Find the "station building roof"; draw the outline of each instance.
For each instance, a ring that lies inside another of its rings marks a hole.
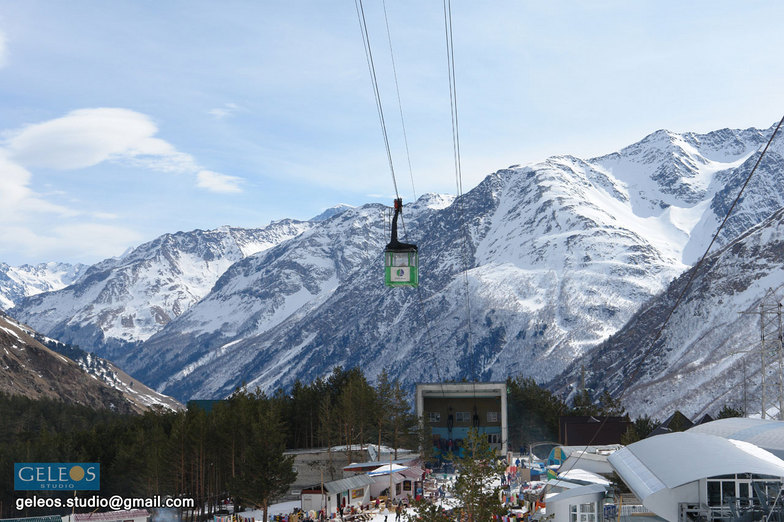
[[[767,451],[747,442],[728,439],[713,435],[689,432],[677,432],[644,439],[615,452],[607,458],[613,468],[640,500],[644,503],[646,498],[663,490],[672,489],[703,478],[742,473],[780,477],[784,477],[784,461]]]
[[[686,433],[699,433],[713,435],[729,439],[738,440],[748,442],[768,451],[784,460],[784,422],[766,419],[746,418],[741,418],[720,419],[695,426],[689,429]]]

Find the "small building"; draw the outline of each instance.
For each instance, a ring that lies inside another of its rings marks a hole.
[[[686,431],[696,424],[678,410],[677,410],[672,414],[661,424],[652,431],[647,437],[657,436],[662,434]]]
[[[566,446],[609,445],[621,443],[621,437],[627,430],[631,424],[629,417],[608,416],[560,416],[559,421],[559,444]]]
[[[374,479],[366,475],[355,476],[325,483],[323,492],[318,488],[303,489],[301,497],[301,506],[304,511],[319,510],[326,507],[326,513],[333,513],[337,510],[345,507],[366,505],[370,503],[370,486],[375,483]]]
[[[336,448],[315,448],[285,451],[284,455],[294,456],[293,469],[297,474],[295,481],[290,485],[288,493],[282,499],[294,500],[300,497],[302,490],[312,485],[341,479],[345,477],[343,469],[350,462],[348,453],[340,447]],[[362,450],[358,447],[351,454],[352,458],[367,456],[367,450]]]
[[[780,491],[784,474],[784,461],[772,454],[750,443],[699,433],[677,432],[644,439],[615,452],[607,459],[624,482],[648,510],[669,521],[703,520],[707,521],[728,520],[761,520],[776,511],[775,516],[782,517],[782,503],[775,500]]]
[[[3,522],[62,522],[62,517],[58,515],[49,515],[45,516],[33,517],[18,518],[0,519]]]
[[[367,474],[376,482],[371,487],[370,492],[371,498],[376,498],[382,496],[395,500],[401,499],[405,499],[409,497],[414,498],[422,494],[424,471],[421,467],[415,466],[403,466],[396,464],[385,465]]]
[[[476,428],[479,433],[487,437],[490,446],[502,454],[506,454],[508,438],[507,397],[506,382],[492,382],[478,383],[464,382],[462,383],[438,383],[416,384],[416,412],[421,421],[430,429],[435,447],[445,454],[452,450],[458,453],[462,443],[471,428]]]
[[[592,484],[572,488],[547,498],[545,508],[547,517],[555,522],[599,522],[604,520],[604,505],[609,486],[597,484]]]

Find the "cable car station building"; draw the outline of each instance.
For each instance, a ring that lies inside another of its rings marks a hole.
[[[486,436],[490,446],[504,456],[507,451],[508,430],[506,382],[477,383],[463,382],[461,383],[438,383],[416,384],[416,413],[422,423],[430,429],[435,447],[445,454],[451,451],[459,454],[463,441],[472,427],[476,428],[480,434]]]

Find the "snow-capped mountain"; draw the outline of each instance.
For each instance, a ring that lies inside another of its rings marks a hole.
[[[215,282],[233,263],[297,235],[311,226],[308,222],[282,220],[260,229],[247,229],[224,227],[208,231],[197,230],[164,235],[150,242],[143,244],[120,257],[108,259],[88,268],[74,284],[58,291],[41,294],[23,299],[11,310],[11,314],[49,336],[70,344],[74,344],[112,359],[124,353],[126,347],[144,341],[207,294]]]
[[[779,380],[781,376],[778,355],[779,310],[774,309],[784,296],[784,207],[769,218],[720,250],[707,257],[704,263],[677,278],[665,292],[645,304],[622,329],[551,382],[553,389],[565,391],[580,381],[583,370],[586,375],[586,386],[600,392],[605,388],[615,396],[622,396],[624,404],[636,415],[646,414],[661,419],[676,409],[690,416],[716,411],[727,405],[752,412],[761,412],[762,373],[760,305],[768,311],[764,329],[769,336],[765,356],[765,373],[768,389],[765,409],[777,411]],[[659,338],[653,342],[686,284],[693,277],[692,282]]]
[[[24,265],[13,267],[0,262],[0,310],[8,310],[23,298],[45,292],[59,290],[73,283],[86,271],[88,265],[49,262],[33,265]]]
[[[46,333],[89,348],[94,338],[106,345],[113,339],[127,341],[106,352],[130,374],[179,399],[221,397],[242,383],[269,389],[328,374],[335,365],[360,366],[371,379],[383,369],[406,383],[467,378],[502,380],[509,375],[531,376],[542,382],[552,378],[621,329],[636,311],[697,259],[749,172],[771,131],[727,129],[706,134],[657,132],[616,153],[589,160],[561,155],[533,165],[498,170],[461,198],[428,195],[405,207],[402,240],[420,245],[420,289],[384,288],[382,251],[390,236],[379,205],[366,205],[320,216],[263,251],[235,259],[235,264],[213,271],[215,284],[197,298],[185,299],[159,323],[153,320],[171,280],[154,276],[161,262],[122,265],[124,260],[109,260],[92,268],[75,286],[24,301],[14,312]],[[782,146],[778,142],[768,153],[714,249],[730,242],[737,234],[765,219],[784,204]],[[177,282],[204,265],[200,261],[178,268]],[[133,307],[112,296],[133,287]],[[140,260],[152,257],[139,247]],[[78,309],[69,308],[73,300],[81,300]],[[155,327],[138,330],[152,321]]]
[[[662,130],[617,153],[590,160],[561,155],[541,163],[497,171],[457,202],[427,197],[404,209],[409,241],[419,244],[422,284],[418,290],[383,288],[381,251],[387,239],[376,206],[367,206],[347,211],[274,248],[240,262],[225,273],[210,295],[128,355],[123,364],[132,374],[148,376],[157,388],[179,398],[223,396],[242,383],[269,389],[324,375],[335,365],[361,366],[371,377],[384,369],[407,383],[455,378],[502,379],[511,374],[549,379],[621,328],[637,309],[689,266],[683,260],[689,246],[706,240],[693,236],[692,230],[720,207],[719,200],[739,186],[767,132],[752,130],[679,135]],[[754,215],[770,214],[780,206],[778,193],[757,199],[747,196],[741,207],[751,206]],[[764,193],[765,178],[757,178],[747,194]]]

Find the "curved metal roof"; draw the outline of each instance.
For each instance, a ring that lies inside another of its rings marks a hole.
[[[784,477],[784,461],[774,455],[747,442],[730,440],[718,436],[699,433],[679,432],[656,436],[637,442],[617,451],[608,457],[610,463],[624,481],[641,500],[664,489],[672,489],[703,478],[730,474],[743,473]]]
[[[778,457],[784,459],[784,422],[765,419],[745,418],[726,418],[708,422],[691,428],[686,432],[708,434],[730,439],[739,440],[751,443],[772,453]]]

